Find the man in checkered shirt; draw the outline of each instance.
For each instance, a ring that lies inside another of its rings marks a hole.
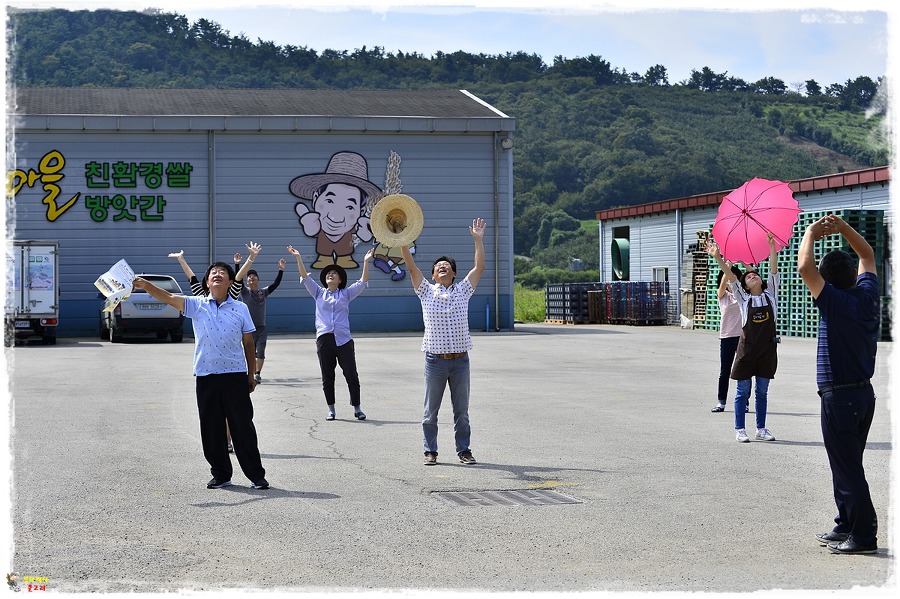
[[[425,465],[435,465],[437,456],[438,414],[445,388],[449,385],[454,417],[455,449],[460,462],[467,465],[476,463],[470,448],[471,432],[468,413],[470,382],[469,351],[472,347],[468,321],[468,305],[485,267],[485,254],[483,239],[486,226],[484,219],[475,218],[469,229],[475,244],[474,266],[463,280],[456,284],[456,263],[453,258],[442,256],[436,259],[432,267],[433,284],[426,280],[416,265],[408,245],[400,247],[409,272],[412,285],[421,302],[425,330],[422,347],[425,354],[425,389],[423,422]]]

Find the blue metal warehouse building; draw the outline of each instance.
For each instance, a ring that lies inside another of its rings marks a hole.
[[[473,244],[468,227],[476,216],[488,222],[485,244],[488,265],[470,305],[470,326],[475,330],[508,330],[513,327],[512,142],[515,121],[464,90],[399,91],[20,88],[9,121],[14,123],[15,164],[7,174],[15,193],[8,207],[12,238],[60,241],[60,336],[90,336],[97,333],[99,304],[94,280],[122,257],[138,272],[170,274],[187,287],[181,268],[167,253],[183,249],[189,264],[201,274],[212,260],[230,261],[251,240],[263,246],[255,264],[262,286],[274,280],[280,257],[288,259],[283,283],[269,301],[267,326],[272,333],[314,332],[314,303],[299,283],[295,264],[285,246],[298,247],[308,268],[324,253],[320,238],[304,229],[299,216],[313,208],[300,183],[344,182],[368,191],[368,205],[380,193],[403,193],[416,199],[424,212],[424,228],[415,245],[418,266],[427,274],[434,259],[444,253],[456,258],[460,277],[472,267]],[[384,258],[371,271],[369,289],[354,302],[351,324],[356,331],[409,331],[422,329],[421,308],[395,249],[377,248]],[[374,244],[364,218],[320,226],[335,246],[328,257],[346,265],[351,281],[360,275],[364,253]]]

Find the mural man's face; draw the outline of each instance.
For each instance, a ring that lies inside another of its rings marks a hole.
[[[340,183],[333,183],[327,185],[320,195],[316,198],[313,204],[313,210],[319,213],[322,230],[330,237],[338,238],[350,231],[355,227],[360,216],[360,208],[362,201],[362,193],[360,189],[351,185]]]

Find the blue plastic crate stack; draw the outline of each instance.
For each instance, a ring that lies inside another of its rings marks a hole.
[[[607,322],[614,324],[621,324],[640,325],[649,324],[658,325],[665,324],[667,318],[668,282],[643,282],[621,281],[607,283],[606,295],[607,307]]]
[[[813,211],[801,213],[795,226],[789,245],[778,253],[778,270],[780,274],[781,284],[778,295],[779,307],[776,323],[779,334],[796,337],[816,337],[818,333],[819,313],[810,294],[797,270],[797,256],[804,232],[808,226],[826,214],[836,214],[861,234],[873,248],[882,286],[882,340],[891,340],[890,297],[885,296],[884,278],[882,268],[884,262],[886,237],[883,211],[869,210],[838,210],[834,211]],[[720,319],[715,281],[720,270],[714,260],[705,253],[707,259],[705,297],[702,320],[695,317],[695,328],[718,330]],[[832,249],[842,249],[856,256],[842,236],[832,235],[815,242],[815,255],[817,260]],[[764,279],[767,275],[769,264],[768,258],[757,266]],[[695,280],[703,274],[695,270]],[[695,302],[695,315],[699,302]],[[697,288],[698,297],[703,293]],[[696,252],[695,258],[699,257],[700,252]]]

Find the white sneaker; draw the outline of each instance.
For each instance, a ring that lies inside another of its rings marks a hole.
[[[744,443],[749,442],[749,438],[747,434],[745,429],[736,429],[736,441]]]
[[[761,429],[757,429],[756,436],[755,435],[756,440],[765,441],[774,441],[775,438],[766,427]]]

